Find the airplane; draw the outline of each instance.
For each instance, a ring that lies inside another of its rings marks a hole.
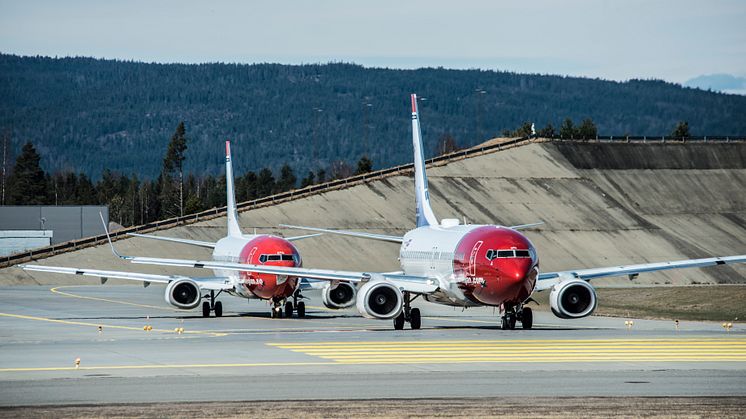
[[[151,283],[165,283],[165,301],[177,308],[187,310],[195,309],[202,303],[202,317],[209,317],[212,311],[217,318],[223,315],[222,302],[215,299],[223,292],[242,298],[267,300],[272,304],[271,318],[291,317],[294,310],[298,317],[305,317],[305,304],[301,299],[301,278],[293,275],[259,273],[245,270],[229,270],[215,269],[213,277],[200,278],[176,275],[162,275],[77,268],[47,266],[26,264],[20,266],[23,270],[100,277],[102,285],[111,278],[141,281],[146,287]],[[286,238],[262,234],[243,234],[238,223],[230,143],[226,140],[225,153],[227,208],[227,236],[214,243],[188,239],[130,233],[132,236],[196,246],[213,249],[212,261],[261,266],[302,267],[301,255],[291,242],[320,235],[314,234]],[[331,287],[326,287],[323,292],[326,303],[331,308],[344,308],[331,302],[340,290],[331,291]],[[109,230],[104,226],[107,236]]]
[[[746,262],[746,255],[719,257],[540,273],[539,256],[533,244],[520,230],[540,223],[511,226],[460,224],[458,219],[437,219],[430,204],[416,94],[411,94],[415,189],[416,227],[401,236],[297,226],[284,226],[322,233],[337,234],[400,244],[399,256],[401,272],[363,272],[280,266],[250,265],[228,261],[206,261],[117,255],[133,263],[166,266],[192,267],[228,271],[248,271],[265,274],[296,276],[326,282],[328,295],[338,306],[355,306],[364,317],[393,321],[394,330],[402,330],[406,321],[413,330],[421,328],[421,310],[411,307],[412,300],[421,297],[428,302],[459,307],[491,306],[500,308],[501,329],[515,329],[517,321],[525,329],[533,328],[533,313],[528,304],[535,292],[548,291],[551,311],[559,318],[576,319],[592,315],[597,305],[596,291],[589,281],[603,277],[626,276],[633,278],[642,273],[673,269],[694,268]]]

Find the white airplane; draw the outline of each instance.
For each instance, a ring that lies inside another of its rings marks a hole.
[[[746,255],[664,262],[540,273],[538,254],[530,240],[518,230],[536,224],[527,224],[509,227],[496,225],[460,225],[457,219],[445,219],[438,221],[430,205],[416,97],[411,95],[415,180],[416,228],[401,236],[396,236],[308,227],[286,226],[306,230],[400,243],[399,259],[402,271],[386,273],[343,271],[280,266],[252,265],[230,261],[208,261],[125,256],[121,257],[134,263],[205,268],[221,271],[233,271],[292,276],[327,281],[327,295],[332,296],[340,307],[354,303],[363,317],[393,320],[395,330],[403,329],[405,322],[409,322],[412,329],[421,328],[420,309],[411,307],[410,302],[421,295],[425,301],[458,307],[493,306],[500,308],[503,329],[514,329],[518,320],[526,330],[533,326],[532,310],[525,306],[534,292],[549,290],[551,309],[557,317],[570,319],[588,316],[595,310],[597,303],[595,290],[589,281],[598,278],[618,276],[635,277],[641,273],[681,268],[692,268],[746,262]]]
[[[294,309],[299,317],[305,317],[305,303],[299,300],[301,282],[299,277],[294,275],[260,273],[252,271],[214,268],[215,276],[204,278],[170,275],[158,275],[139,273],[34,265],[20,265],[23,270],[100,277],[103,285],[109,278],[136,280],[143,282],[146,287],[151,283],[166,283],[165,300],[174,307],[187,310],[197,308],[202,301],[202,315],[209,318],[211,310],[217,318],[222,316],[222,303],[215,299],[223,292],[243,298],[269,300],[272,306],[271,317],[282,317],[283,309],[286,317],[291,317]],[[300,267],[302,263],[298,249],[290,242],[320,235],[315,234],[286,238],[261,234],[246,235],[242,233],[238,223],[234,189],[234,182],[230,149],[230,142],[226,141],[227,236],[215,243],[178,238],[138,234],[130,234],[134,236],[179,243],[214,249],[212,256],[214,262],[248,265],[284,267]],[[330,308],[342,308],[343,305],[335,305],[333,301],[339,290],[332,291],[330,286],[324,290],[325,302]]]

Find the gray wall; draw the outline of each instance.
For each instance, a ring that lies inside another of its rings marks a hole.
[[[42,230],[42,220],[44,218],[43,229],[53,231],[52,244],[55,244],[104,233],[99,215],[100,211],[108,225],[108,207],[104,206],[0,206],[0,230]]]

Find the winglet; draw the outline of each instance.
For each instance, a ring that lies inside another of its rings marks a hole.
[[[416,227],[432,225],[438,225],[437,219],[430,205],[429,196],[427,174],[426,176],[424,154],[421,131],[419,121],[416,94],[411,94],[412,118],[412,135],[414,151],[415,189],[416,213]]]
[[[241,237],[242,235],[237,219],[238,219],[234,187],[234,181],[230,145],[230,141],[226,141],[226,155],[225,159],[226,169],[226,185],[227,207],[226,211],[227,217],[227,223],[228,235],[232,237]]]
[[[113,244],[112,240],[111,240],[109,231],[103,216],[102,212],[99,212],[100,217],[107,239],[113,254],[117,257],[124,260],[128,260],[132,259],[132,257],[119,254],[114,247]]]

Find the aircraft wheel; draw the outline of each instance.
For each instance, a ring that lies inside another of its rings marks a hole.
[[[410,313],[410,325],[413,330],[415,330],[420,329],[421,325],[421,319],[420,310],[417,308],[413,308]]]
[[[298,317],[301,318],[305,317],[305,303],[301,301],[302,302],[298,302],[296,309]]]
[[[210,306],[209,302],[205,301],[204,301],[202,305],[202,313],[203,317],[209,317],[210,315]]]
[[[284,308],[285,312],[285,317],[287,318],[291,318],[293,313],[293,306],[292,302],[288,301],[285,304]]]
[[[222,317],[223,310],[222,309],[222,302],[218,301],[215,304],[214,309],[215,317]]]
[[[510,330],[514,330],[515,329],[516,321],[516,317],[515,313],[509,313],[506,315],[507,325]]]
[[[404,318],[404,314],[402,311],[398,316],[394,318],[394,329],[397,330],[402,330],[404,326],[405,319]]]
[[[521,320],[523,329],[531,329],[533,324],[533,318],[532,309],[527,307],[525,307],[522,311],[522,318]]]

